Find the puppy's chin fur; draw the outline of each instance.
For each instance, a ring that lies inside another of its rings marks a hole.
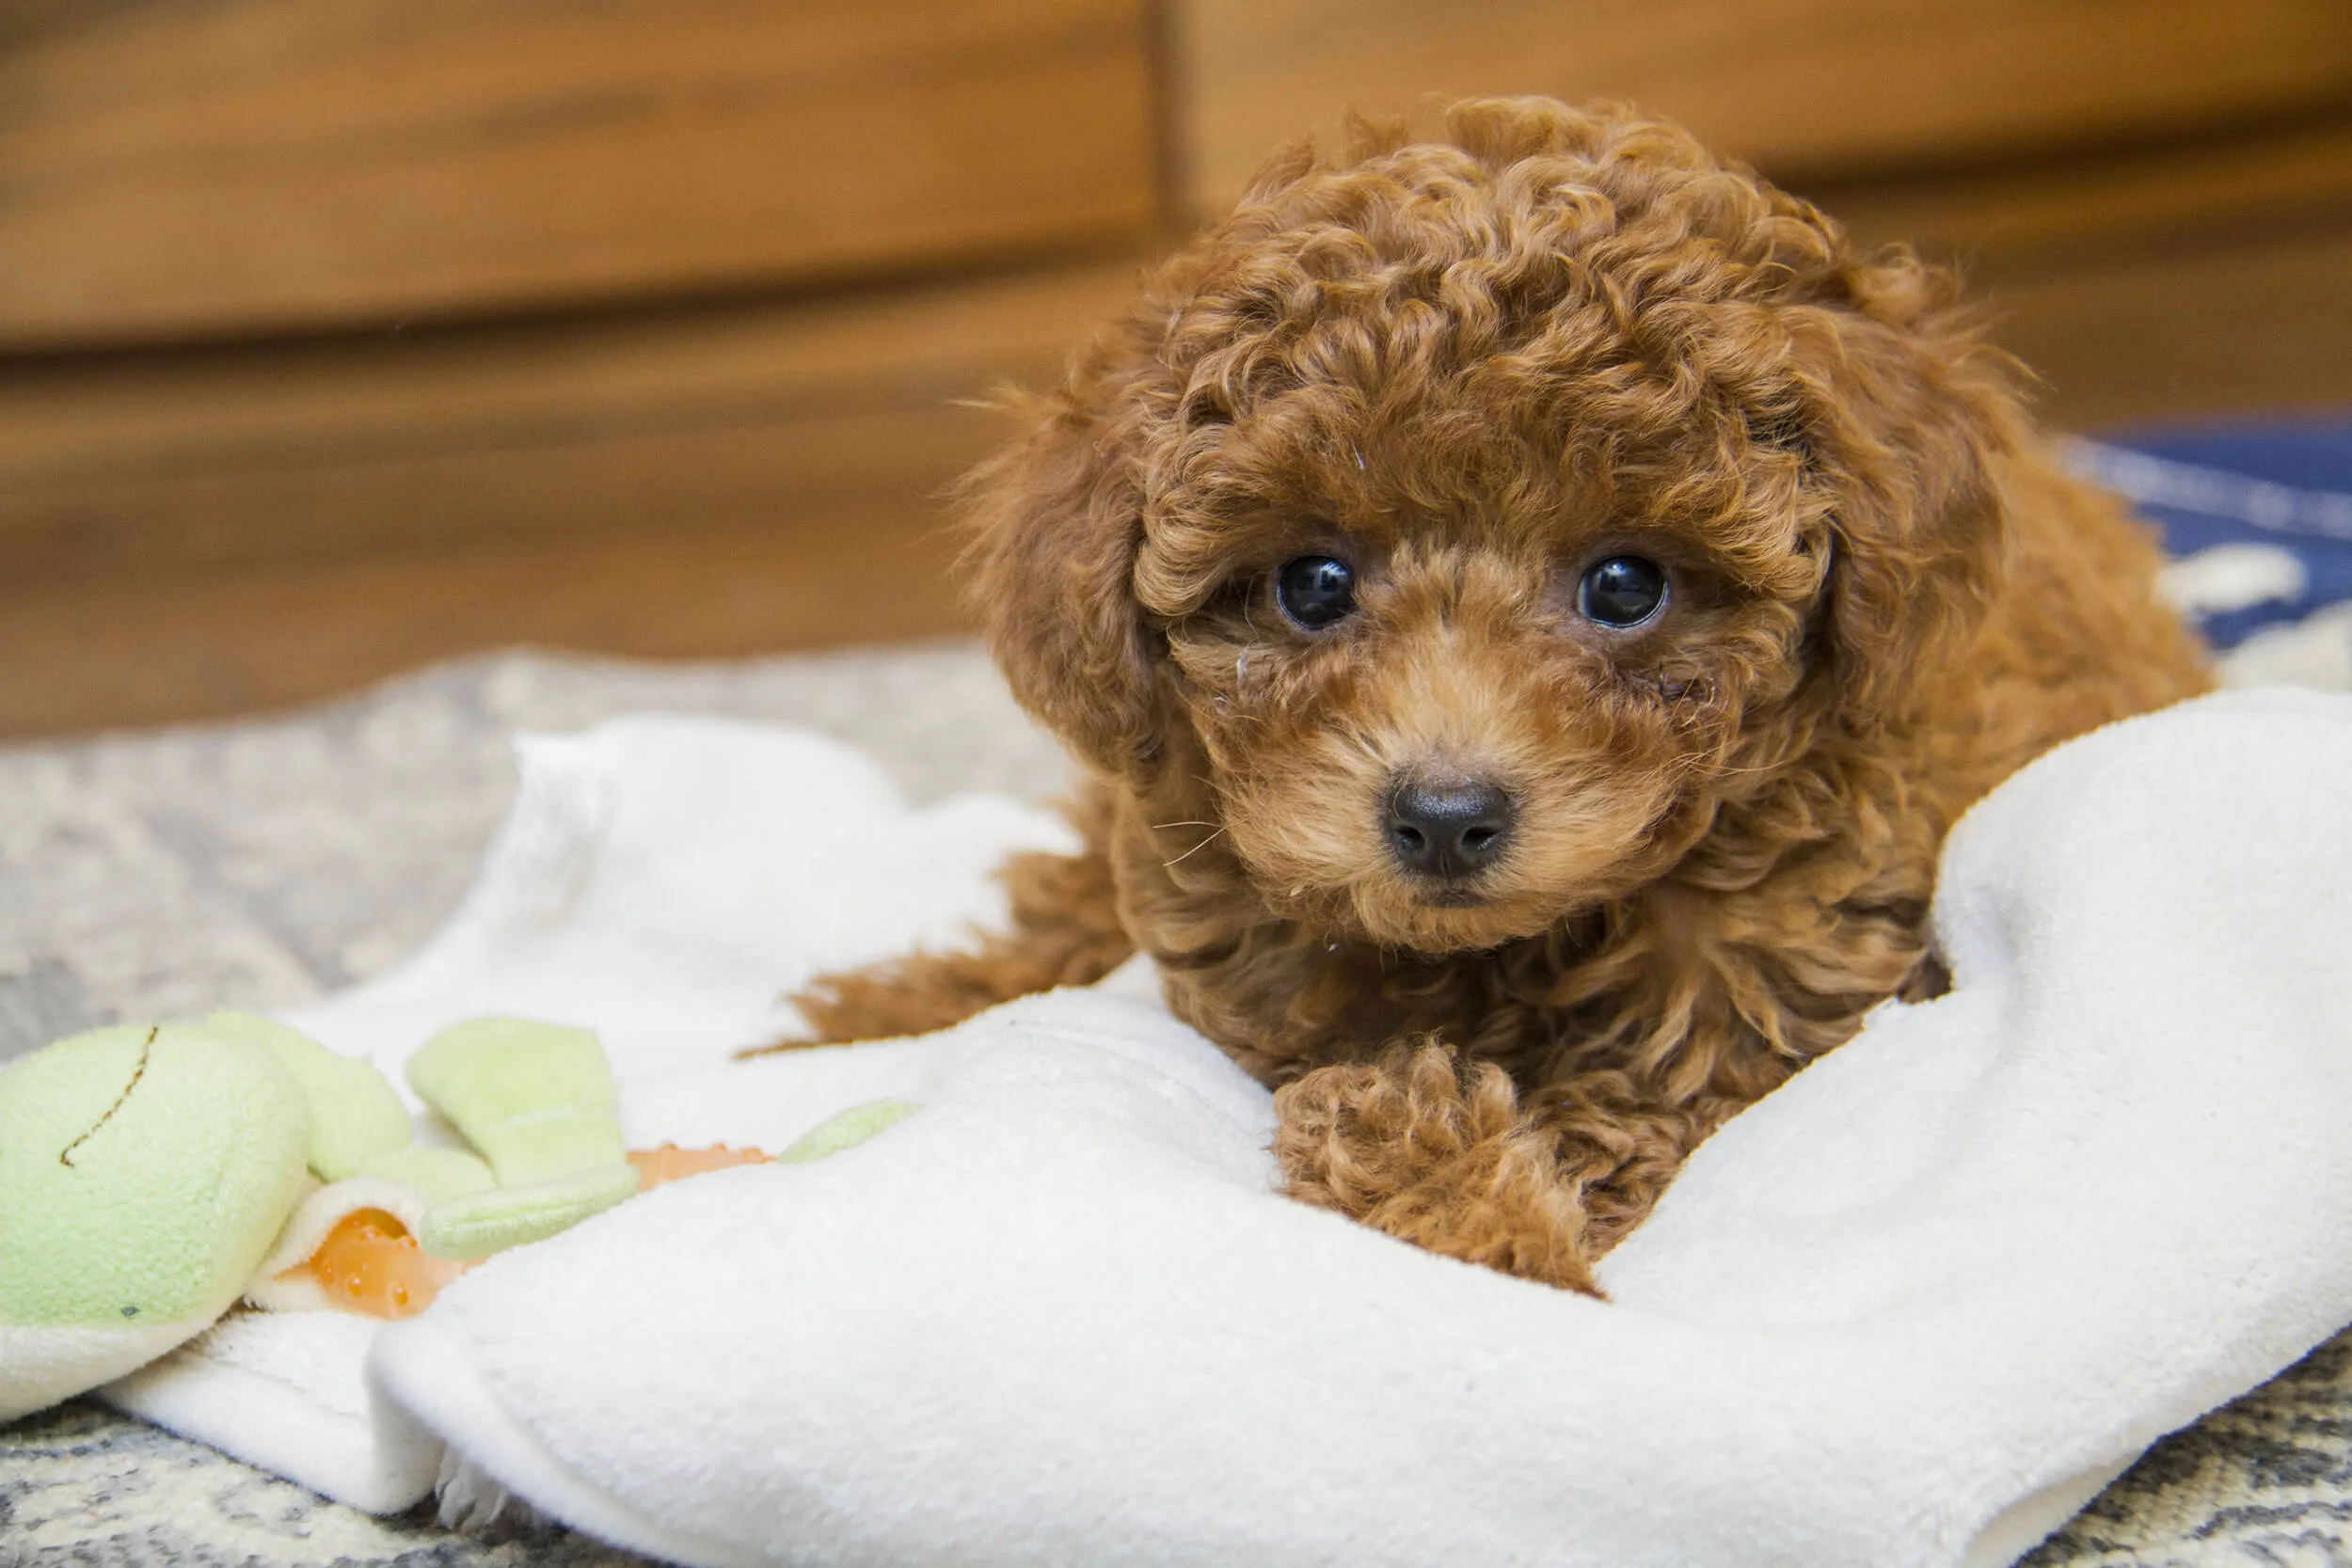
[[[1580,859],[1573,845],[1554,855],[1548,875],[1539,879],[1513,862],[1527,841],[1543,836],[1524,823],[1514,827],[1515,843],[1501,863],[1480,875],[1450,880],[1402,872],[1375,847],[1340,871],[1298,854],[1295,840],[1272,853],[1273,865],[1252,863],[1249,834],[1235,825],[1236,858],[1269,919],[1294,923],[1313,938],[1328,942],[1361,942],[1435,957],[1483,951],[1540,935],[1600,902],[1647,879],[1643,866],[1621,856],[1571,871]]]
[[[1362,938],[1379,945],[1405,949],[1434,958],[1486,950],[1540,934],[1574,913],[1579,905],[1549,906],[1466,901],[1479,896],[1470,890],[1438,889],[1423,890],[1406,886],[1399,895],[1354,900]]]

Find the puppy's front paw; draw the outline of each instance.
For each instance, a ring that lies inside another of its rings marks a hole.
[[[1376,1065],[1341,1065],[1316,1069],[1278,1092],[1275,1150],[1292,1197],[1347,1215],[1426,1249],[1544,1282],[1596,1294],[1582,1241],[1586,1223],[1574,1185],[1560,1173],[1550,1141],[1520,1117],[1510,1078],[1493,1064],[1477,1064],[1465,1077],[1454,1053],[1433,1042],[1391,1053]]]
[[[1274,1148],[1295,1198],[1359,1217],[1460,1159],[1478,1143],[1507,1135],[1516,1120],[1516,1095],[1506,1075],[1491,1064],[1481,1066],[1466,1090],[1453,1052],[1433,1042],[1391,1052],[1378,1064],[1345,1064],[1317,1069],[1277,1092],[1278,1130]]]

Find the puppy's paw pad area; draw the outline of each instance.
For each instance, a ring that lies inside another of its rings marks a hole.
[[[1275,1148],[1295,1196],[1353,1213],[1433,1174],[1488,1141],[1508,1136],[1517,1121],[1516,1095],[1506,1074],[1489,1063],[1477,1066],[1465,1082],[1457,1054],[1434,1041],[1391,1052],[1376,1064],[1344,1064],[1318,1069],[1280,1090],[1275,1099],[1279,1122]]]
[[[1586,1226],[1576,1183],[1560,1169],[1551,1139],[1523,1122],[1510,1079],[1492,1063],[1464,1070],[1456,1054],[1433,1041],[1392,1052],[1376,1065],[1343,1065],[1315,1069],[1278,1093],[1275,1152],[1294,1199],[1340,1212],[1426,1249],[1538,1281],[1596,1294],[1583,1243]]]

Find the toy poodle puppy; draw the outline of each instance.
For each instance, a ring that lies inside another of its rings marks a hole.
[[[1577,1290],[1716,1126],[1850,1037],[1875,1003],[1940,988],[1925,926],[1939,845],[1959,814],[1997,782],[2065,737],[2205,689],[2204,655],[2155,595],[2156,549],[2118,504],[2061,473],[2026,420],[2002,358],[1975,337],[1949,277],[1902,251],[1860,255],[1831,219],[1654,119],[1528,99],[1458,103],[1437,143],[1359,123],[1337,150],[1294,150],[1263,172],[1234,210],[1147,277],[1133,309],[1075,356],[1059,391],[1013,404],[1025,431],[963,483],[973,602],[1013,692],[1087,767],[1075,856],[1025,855],[1007,866],[1011,924],[976,947],[828,977],[799,999],[816,1038],[845,1041],[930,1030],[1025,991],[1096,980],[1136,950],[1151,956],[1171,1008],[1279,1091],[1277,1152],[1291,1193],[1439,1253]]]

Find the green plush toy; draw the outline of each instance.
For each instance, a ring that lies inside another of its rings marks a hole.
[[[408,1112],[371,1063],[336,1054],[293,1029],[251,1015],[217,1012],[200,1022],[114,1026],[61,1040],[0,1070],[0,1422],[124,1375],[203,1330],[245,1294],[271,1307],[322,1306],[318,1287],[287,1266],[305,1259],[337,1222],[361,1208],[393,1212],[434,1254],[469,1259],[556,1231],[634,1193],[638,1177],[622,1153],[610,1076],[593,1034],[520,1020],[480,1020],[442,1032],[418,1053],[409,1073],[421,1095],[488,1156],[412,1144]]]
[[[247,1037],[201,1024],[120,1025],[63,1040],[0,1071],[0,1420],[9,1419],[127,1372],[202,1330],[234,1302],[301,1193],[312,1123],[301,1085],[270,1050]]]
[[[628,1161],[614,1109],[613,1086],[598,1041],[590,1031],[495,1017],[460,1023],[435,1036],[410,1058],[406,1071],[411,1086],[488,1159],[498,1185],[444,1198],[424,1212],[418,1236],[423,1250],[437,1258],[469,1260],[553,1234],[636,1193],[639,1174]]]
[[[380,1072],[366,1060],[341,1056],[290,1027],[255,1015],[227,1011],[211,1014],[203,1023],[214,1031],[262,1046],[298,1082],[311,1114],[306,1163],[321,1180],[333,1182],[358,1174],[364,1166],[407,1150],[411,1140],[410,1114]]]
[[[641,1178],[624,1150],[609,1068],[591,1032],[508,1017],[469,1021],[437,1034],[411,1057],[406,1073],[416,1093],[479,1152],[413,1143],[407,1108],[372,1063],[339,1055],[290,1027],[253,1015],[218,1011],[199,1022],[116,1026],[65,1038],[0,1070],[0,1423],[127,1374],[202,1331],[242,1297],[268,1309],[303,1309],[329,1304],[319,1269],[306,1266],[342,1220],[374,1210],[392,1215],[429,1258],[462,1263],[553,1234],[635,1194]],[[838,1113],[775,1157],[786,1164],[822,1159],[877,1134],[915,1109],[904,1101],[877,1101]]]
[[[895,1099],[882,1099],[850,1106],[812,1128],[774,1158],[781,1164],[809,1164],[824,1159],[867,1141],[919,1109],[915,1103]]]

